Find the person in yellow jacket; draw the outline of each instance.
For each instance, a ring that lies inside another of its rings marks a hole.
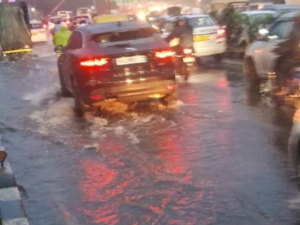
[[[68,43],[70,37],[72,33],[68,28],[66,23],[63,22],[62,24],[61,22],[60,29],[54,34],[53,39],[53,43],[55,46],[56,47],[66,47]]]

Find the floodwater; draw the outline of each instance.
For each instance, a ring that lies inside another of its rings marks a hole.
[[[128,110],[121,104],[114,104],[110,111],[100,118],[79,119],[74,115],[72,98],[64,98],[60,97],[55,57],[48,56],[43,58],[25,59],[19,62],[5,62],[0,64],[0,127],[4,137],[4,141],[18,184],[26,190],[23,194],[24,203],[31,225],[206,225],[210,224],[219,225],[293,225],[300,224],[299,212],[290,204],[297,204],[299,190],[295,181],[290,179],[291,173],[288,162],[287,145],[292,120],[293,110],[284,107],[278,108],[267,98],[261,98],[251,93],[246,93],[241,71],[228,65],[226,69],[218,69],[213,66],[202,68],[201,72],[193,75],[188,83],[179,82],[179,99],[176,108],[167,109],[157,103],[140,105]]]

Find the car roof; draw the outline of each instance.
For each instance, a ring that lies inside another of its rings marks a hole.
[[[280,18],[283,18],[284,19],[298,17],[299,16],[299,12],[289,12],[291,13],[287,13],[280,16]]]
[[[208,15],[206,14],[193,14],[191,15],[181,15],[184,17],[188,19],[191,18],[204,17],[208,17]]]
[[[151,27],[147,22],[139,21],[122,21],[120,22],[114,22],[104,23],[94,24],[77,28],[76,30],[77,30],[87,35],[91,35],[105,33],[117,31],[130,29],[134,29],[151,28]]]
[[[300,8],[300,6],[299,5],[291,4],[275,4],[271,5],[266,5],[262,8],[263,10],[266,9],[287,9]]]
[[[187,19],[202,17],[209,17],[209,15],[205,14],[193,14],[189,15],[183,15],[175,16],[165,17],[166,21],[177,21],[175,20],[179,17],[183,17]]]
[[[251,16],[251,15],[264,14],[275,14],[277,13],[271,10],[255,10],[251,11],[245,11],[241,13],[244,14]]]

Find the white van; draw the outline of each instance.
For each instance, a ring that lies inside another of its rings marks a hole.
[[[82,8],[78,8],[76,14],[76,16],[88,16],[91,20],[91,16],[92,12],[90,8],[84,7]]]
[[[72,11],[58,11],[57,14],[58,17],[66,18],[69,19],[74,17],[72,16],[74,16]]]
[[[45,28],[43,27],[43,23],[41,21],[33,20],[31,22],[30,20],[31,32],[31,39],[33,43],[46,42],[47,42],[47,32]]]

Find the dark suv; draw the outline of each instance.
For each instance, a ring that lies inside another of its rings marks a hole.
[[[134,102],[154,98],[158,98],[163,100],[167,104],[176,100],[177,96],[174,67],[172,59],[174,53],[159,35],[146,22],[132,21],[125,21],[90,25],[78,28],[73,32],[66,48],[58,60],[58,67],[62,94],[67,95],[72,94],[75,100],[75,110],[81,116],[86,112],[101,106],[102,102],[109,99],[113,99],[123,102]]]

